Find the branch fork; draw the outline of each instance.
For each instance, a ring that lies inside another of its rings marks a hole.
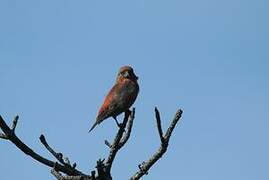
[[[44,135],[43,134],[39,137],[40,141],[49,152],[56,158],[56,162],[47,159],[35,152],[18,138],[15,133],[15,131],[19,117],[17,115],[13,120],[10,128],[0,115],[0,127],[3,132],[0,132],[0,138],[11,141],[14,145],[27,155],[28,155],[37,161],[47,166],[52,168],[51,172],[57,180],[112,180],[111,171],[112,165],[115,158],[120,149],[125,145],[129,138],[132,130],[133,123],[135,116],[135,110],[133,107],[132,111],[126,111],[124,118],[113,141],[110,143],[105,139],[105,145],[110,149],[108,157],[105,159],[98,159],[96,167],[98,175],[96,175],[96,171],[91,171],[90,175],[85,174],[80,171],[76,169],[77,164],[75,163],[71,164],[68,158],[63,156],[62,152],[57,152],[48,144]],[[183,111],[180,109],[177,111],[170,125],[164,135],[162,130],[160,114],[157,108],[155,108],[155,115],[159,137],[161,142],[159,149],[147,160],[138,165],[138,170],[129,180],[138,180],[143,176],[148,174],[149,169],[158,161],[167,150],[170,138],[175,127],[182,115]]]
[[[28,155],[37,161],[47,166],[53,168],[58,170],[56,171],[62,172],[68,175],[78,175],[87,176],[84,174],[80,171],[70,166],[68,166],[65,164],[58,164],[58,163],[47,159],[37,153],[29,147],[24,143],[16,136],[15,131],[19,117],[17,115],[12,122],[11,128],[9,127],[8,126],[1,116],[0,117],[0,128],[2,129],[3,133],[2,132],[0,138],[5,139],[10,141],[18,148],[27,155]],[[51,150],[53,151],[52,147]],[[43,141],[45,138],[44,136],[44,138]]]
[[[173,131],[175,127],[182,115],[183,111],[180,109],[176,112],[175,116],[172,121],[165,134],[164,136],[163,133],[161,124],[161,120],[159,111],[156,106],[155,109],[155,114],[157,125],[158,133],[160,138],[161,144],[159,148],[156,153],[151,156],[148,160],[143,162],[142,164],[138,165],[139,170],[129,179],[132,180],[137,180],[141,178],[143,176],[148,174],[148,170],[158,161],[167,150],[170,138]]]

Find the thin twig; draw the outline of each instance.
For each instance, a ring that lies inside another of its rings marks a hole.
[[[183,112],[180,108],[176,113],[174,118],[166,132],[164,138],[167,140],[169,140],[175,127],[177,123],[181,117]]]
[[[28,155],[37,161],[45,165],[51,167],[55,167],[55,165],[59,171],[69,175],[84,175],[83,173],[77,170],[58,164],[56,165],[55,162],[54,162],[43,157],[35,152],[29,147],[25,144],[17,137],[12,129],[8,127],[8,126],[1,116],[0,117],[0,127],[8,139],[9,140],[18,148],[27,155]],[[14,128],[14,130],[16,126],[15,124]]]
[[[8,140],[8,138],[4,133],[0,133],[0,138],[3,139]]]
[[[126,126],[127,130],[124,134],[119,143],[119,148],[120,148],[125,145],[125,144],[128,140],[130,136],[132,129],[133,123],[135,116],[135,108],[133,108],[130,115],[128,119],[127,128]]]
[[[70,164],[66,164],[63,159],[63,154],[61,153],[56,153],[49,145],[46,140],[45,136],[42,134],[41,134],[39,138],[41,142],[48,151],[61,163],[66,166],[70,166]]]
[[[41,142],[50,153],[59,161],[62,165],[67,166],[73,169],[75,169],[76,165],[76,163],[74,163],[71,167],[71,164],[68,158],[69,157],[63,157],[63,154],[61,153],[56,153],[56,151],[51,147],[49,145],[46,140],[45,136],[42,133],[40,137],[41,138],[39,138]]]
[[[57,171],[53,168],[51,171],[51,172],[55,177],[57,180],[83,180],[90,179],[81,175],[73,176],[64,176],[59,172]]]
[[[14,120],[12,122],[11,130],[12,130],[14,134],[16,128],[19,117],[18,115],[16,116],[15,116]]]
[[[161,142],[164,143],[163,131],[162,130],[161,123],[160,114],[156,106],[155,109],[155,113],[157,125],[158,132],[160,137]]]
[[[86,175],[76,169],[76,162],[71,167],[71,165],[68,159],[63,157],[62,153],[58,153],[50,147],[46,140],[44,135],[40,135],[40,141],[45,147],[61,164],[54,162],[43,157],[35,152],[29,147],[25,144],[16,136],[15,131],[17,125],[18,119],[17,115],[12,122],[11,129],[6,123],[0,115],[0,128],[2,129],[3,133],[0,132],[0,138],[9,140],[18,148],[27,155],[28,155],[37,161],[47,166],[52,167],[51,173],[59,180],[112,180],[111,173],[110,173],[112,165],[117,153],[125,144],[128,140],[130,136],[132,129],[135,112],[134,107],[131,112],[126,110],[125,114],[124,119],[111,145],[107,140],[105,143],[110,149],[109,155],[105,161],[105,159],[97,161],[97,167],[98,176],[95,176],[95,171],[91,171],[91,175]],[[158,131],[161,141],[161,145],[155,154],[148,160],[144,162],[139,165],[139,169],[131,178],[131,180],[137,180],[148,173],[148,171],[162,156],[167,150],[170,138],[175,127],[181,117],[183,110],[178,110],[175,116],[167,130],[164,136],[162,130],[160,114],[157,108],[155,108],[155,113]],[[67,174],[63,176],[61,173]]]
[[[139,180],[142,176],[147,174],[149,169],[158,161],[167,150],[170,138],[173,131],[183,112],[181,109],[176,112],[175,116],[172,121],[169,127],[166,132],[165,136],[163,137],[164,139],[162,143],[161,141],[161,145],[160,147],[155,154],[153,154],[151,158],[139,165],[139,170],[129,179],[134,180]],[[156,115],[157,124],[159,123],[160,125],[160,117],[158,121],[158,119]],[[159,133],[160,135],[160,130]]]
[[[119,144],[121,140],[127,124],[128,120],[130,120],[129,117],[134,117],[134,115],[132,116],[130,116],[130,114],[135,112],[133,107],[133,112],[127,111],[125,113],[124,119],[117,133],[115,138],[114,139],[113,144],[112,142],[111,146],[108,158],[107,158],[105,163],[106,171],[109,175],[111,170],[112,164],[116,155],[118,151],[121,147],[119,147]]]
[[[110,143],[109,144],[108,140],[105,140],[105,144],[110,148],[112,147]]]

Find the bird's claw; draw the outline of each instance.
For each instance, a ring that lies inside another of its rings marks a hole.
[[[117,124],[119,128],[123,128],[123,123],[118,123],[120,124]]]
[[[120,129],[124,129],[124,133],[125,131],[124,124],[122,123],[118,123],[120,124],[117,124],[119,128]]]

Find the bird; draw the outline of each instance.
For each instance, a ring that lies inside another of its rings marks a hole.
[[[115,84],[113,86],[106,96],[104,101],[98,112],[95,122],[90,129],[89,132],[91,132],[95,127],[106,119],[110,117],[112,117],[116,122],[119,127],[120,127],[120,125],[117,120],[117,116],[126,111],[128,111],[135,101],[137,97],[139,92],[138,77],[134,72],[133,68],[130,66],[124,66],[119,69],[116,80]]]

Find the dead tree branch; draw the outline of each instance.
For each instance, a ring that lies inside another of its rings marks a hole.
[[[170,138],[173,131],[183,112],[181,109],[176,112],[175,116],[172,121],[164,136],[162,131],[161,124],[160,116],[159,112],[157,108],[155,108],[155,113],[156,117],[157,125],[158,130],[161,141],[161,145],[160,147],[154,155],[152,155],[152,157],[138,166],[139,168],[139,170],[129,179],[133,180],[137,180],[140,179],[143,175],[148,174],[148,170],[158,161],[167,150]]]
[[[63,154],[61,153],[56,153],[48,144],[44,135],[42,134],[39,139],[40,139],[41,142],[50,153],[63,165],[71,168],[74,169],[76,168],[76,163],[74,163],[71,167],[71,164],[68,158],[67,157],[63,157]]]
[[[134,118],[135,114],[135,109],[134,107],[132,111],[127,111],[126,110],[124,119],[114,139],[112,144],[108,143],[108,141],[105,141],[108,146],[109,144],[110,150],[109,155],[106,160],[105,163],[105,171],[108,173],[110,173],[112,165],[113,162],[118,151],[122,148],[129,138],[130,136],[131,131]],[[125,129],[126,126],[128,122],[127,131],[125,131]],[[125,135],[124,133],[125,132]]]
[[[135,116],[135,109],[134,107],[129,117],[127,124],[127,130],[123,135],[123,136],[120,141],[118,147],[119,145],[119,149],[120,148],[125,145],[125,144],[128,140],[130,136],[132,129],[133,123]]]
[[[58,171],[62,172],[68,175],[78,175],[87,176],[74,168],[56,163],[43,157],[35,152],[29,147],[25,144],[16,136],[15,131],[17,123],[19,117],[17,115],[14,119],[12,125],[12,126],[10,129],[8,126],[5,122],[1,116],[0,117],[0,128],[1,128],[3,132],[1,138],[4,139],[11,141],[14,145],[27,155],[28,155],[37,161],[43,164],[52,168],[54,168]]]
[[[3,133],[0,132],[0,138],[11,141],[14,145],[27,155],[28,155],[37,161],[51,168],[52,168],[51,172],[57,180],[112,180],[111,171],[112,165],[115,158],[119,150],[125,145],[129,138],[132,130],[133,123],[135,116],[135,110],[133,107],[132,111],[126,111],[123,121],[120,125],[120,127],[113,141],[110,143],[105,139],[105,143],[110,149],[109,156],[105,159],[98,159],[96,167],[98,175],[96,175],[96,171],[91,171],[91,175],[87,175],[76,169],[76,162],[72,166],[67,157],[63,157],[63,153],[57,152],[48,144],[44,135],[41,135],[39,139],[46,149],[55,157],[58,162],[55,162],[47,159],[35,152],[28,146],[19,139],[15,133],[15,131],[19,117],[17,115],[12,122],[11,129],[0,115],[0,128],[2,129]],[[162,131],[160,114],[157,108],[155,108],[155,112],[157,127],[161,142],[161,145],[157,152],[147,161],[139,165],[139,169],[131,178],[131,180],[136,180],[140,179],[143,175],[147,174],[148,170],[159,160],[166,151],[168,147],[170,137],[174,129],[182,114],[182,110],[178,110],[176,114],[164,136]]]
[[[51,171],[51,174],[55,176],[54,177],[58,180],[94,180],[89,177],[87,177],[79,175],[75,176],[67,175],[63,175],[59,172],[57,171],[53,168]]]
[[[163,131],[162,130],[161,123],[160,114],[157,108],[155,106],[155,115],[157,123],[158,132],[160,137],[161,143],[164,143]]]

